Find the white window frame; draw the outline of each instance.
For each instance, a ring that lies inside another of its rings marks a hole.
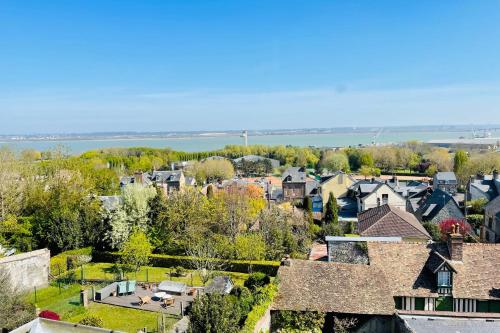
[[[441,287],[451,287],[451,272],[449,271],[439,271],[438,274],[438,286]]]

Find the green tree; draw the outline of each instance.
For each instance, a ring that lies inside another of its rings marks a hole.
[[[331,191],[329,194],[327,203],[325,209],[325,223],[330,224],[332,223],[337,225],[338,223],[338,208],[337,201],[333,193]]]
[[[238,235],[235,240],[234,244],[235,244],[236,259],[245,260],[263,260],[265,256],[265,243],[263,239],[262,235],[254,233],[250,233],[243,235]]]
[[[147,265],[149,261],[149,257],[152,252],[152,246],[149,241],[145,233],[141,231],[134,231],[130,236],[127,242],[126,241],[123,247],[121,260],[123,264],[130,266],[135,272],[139,271],[140,267]]]
[[[346,154],[342,153],[343,152],[337,153],[329,152],[324,155],[324,156],[321,162],[321,166],[329,171],[334,172],[341,171],[348,172],[350,171],[349,166],[349,162],[347,157]]]
[[[308,311],[299,312],[293,311],[277,311],[273,313],[272,320],[272,327],[281,332],[292,333],[321,333],[325,322],[325,314],[320,312]]]
[[[230,301],[230,297],[216,293],[199,295],[194,301],[192,305],[192,309],[189,316],[190,318],[188,332],[193,333],[237,333],[239,330],[239,326],[240,316],[239,307]]]
[[[423,223],[423,225],[426,230],[432,238],[434,242],[435,241],[440,241],[442,237],[440,228],[439,228],[438,224],[437,224],[430,222],[427,222]]]
[[[463,150],[458,150],[455,152],[454,159],[454,166],[453,168],[456,173],[460,171],[465,165],[468,161],[468,157],[467,153]]]

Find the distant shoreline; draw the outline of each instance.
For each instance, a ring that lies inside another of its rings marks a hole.
[[[22,134],[0,135],[0,143],[31,142],[36,142],[43,141],[47,142],[68,141],[123,141],[138,140],[142,141],[155,140],[182,140],[198,138],[240,137],[242,130],[230,130],[228,131],[202,131],[160,132],[98,132],[94,133],[42,134]],[[253,137],[266,136],[305,135],[330,135],[334,134],[357,135],[379,135],[379,133],[396,133],[417,132],[424,133],[453,132],[462,133],[475,130],[479,132],[500,130],[500,125],[492,125],[474,126],[473,129],[469,126],[453,125],[448,126],[416,126],[372,127],[350,127],[328,128],[292,129],[264,130],[248,130],[248,135]]]

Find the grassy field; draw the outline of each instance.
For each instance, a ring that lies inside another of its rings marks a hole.
[[[46,309],[56,312],[61,316],[62,320],[77,323],[88,314],[92,314],[102,318],[105,328],[134,333],[147,326],[148,331],[156,331],[159,314],[154,312],[145,311],[125,308],[96,303],[91,303],[89,307],[85,308],[80,305],[79,296],[82,286],[78,284],[72,284],[60,288],[56,286],[51,286],[36,291],[36,303],[35,300],[35,291],[28,295],[29,300],[42,310]],[[172,317],[167,317],[167,326],[171,327],[178,320]],[[86,289],[91,286],[85,286]]]
[[[159,267],[142,267],[138,272],[124,273],[126,278],[140,281],[159,282],[167,280],[182,282],[190,286],[202,286],[203,284],[197,272],[192,270],[186,270],[187,275],[183,277],[178,277],[173,274],[175,269]],[[107,263],[89,263],[83,267],[83,275],[85,279],[98,280],[96,279],[112,280],[115,278],[115,274],[112,268],[115,264]],[[248,274],[244,273],[228,272],[217,272],[217,274],[230,276],[233,281],[236,285],[243,285],[244,281],[248,278]],[[81,275],[81,270],[80,268],[75,271],[75,278],[80,279]]]
[[[73,322],[78,322],[88,314],[96,315],[103,320],[103,327],[114,330],[135,333],[140,329],[146,327],[148,332],[157,330],[158,318],[161,317],[158,313],[119,307],[97,303],[91,303],[91,305],[82,313],[69,318],[68,321]],[[166,327],[172,327],[178,319],[168,316],[166,319]]]

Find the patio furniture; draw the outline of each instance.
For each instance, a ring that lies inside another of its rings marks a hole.
[[[151,302],[151,298],[148,296],[142,296],[144,297],[138,296],[140,300],[139,302],[139,306],[141,306],[145,304],[149,304]]]
[[[163,305],[164,307],[173,306],[175,304],[175,300],[172,296],[171,298],[165,298],[163,301]]]
[[[158,299],[163,300],[167,295],[167,293],[165,292],[163,292],[159,291],[161,292],[157,292],[153,294],[153,297]]]
[[[121,282],[117,282],[117,293],[118,295],[123,294],[127,294],[127,281],[119,281]]]
[[[171,281],[162,281],[158,287],[159,292],[160,291],[164,291],[170,294],[183,295],[186,293],[187,286],[183,283]]]
[[[195,288],[190,288],[188,292],[188,295],[191,296],[195,297],[197,293],[197,289]]]
[[[127,294],[131,294],[135,293],[136,289],[136,281],[134,280],[132,280],[127,282]]]

